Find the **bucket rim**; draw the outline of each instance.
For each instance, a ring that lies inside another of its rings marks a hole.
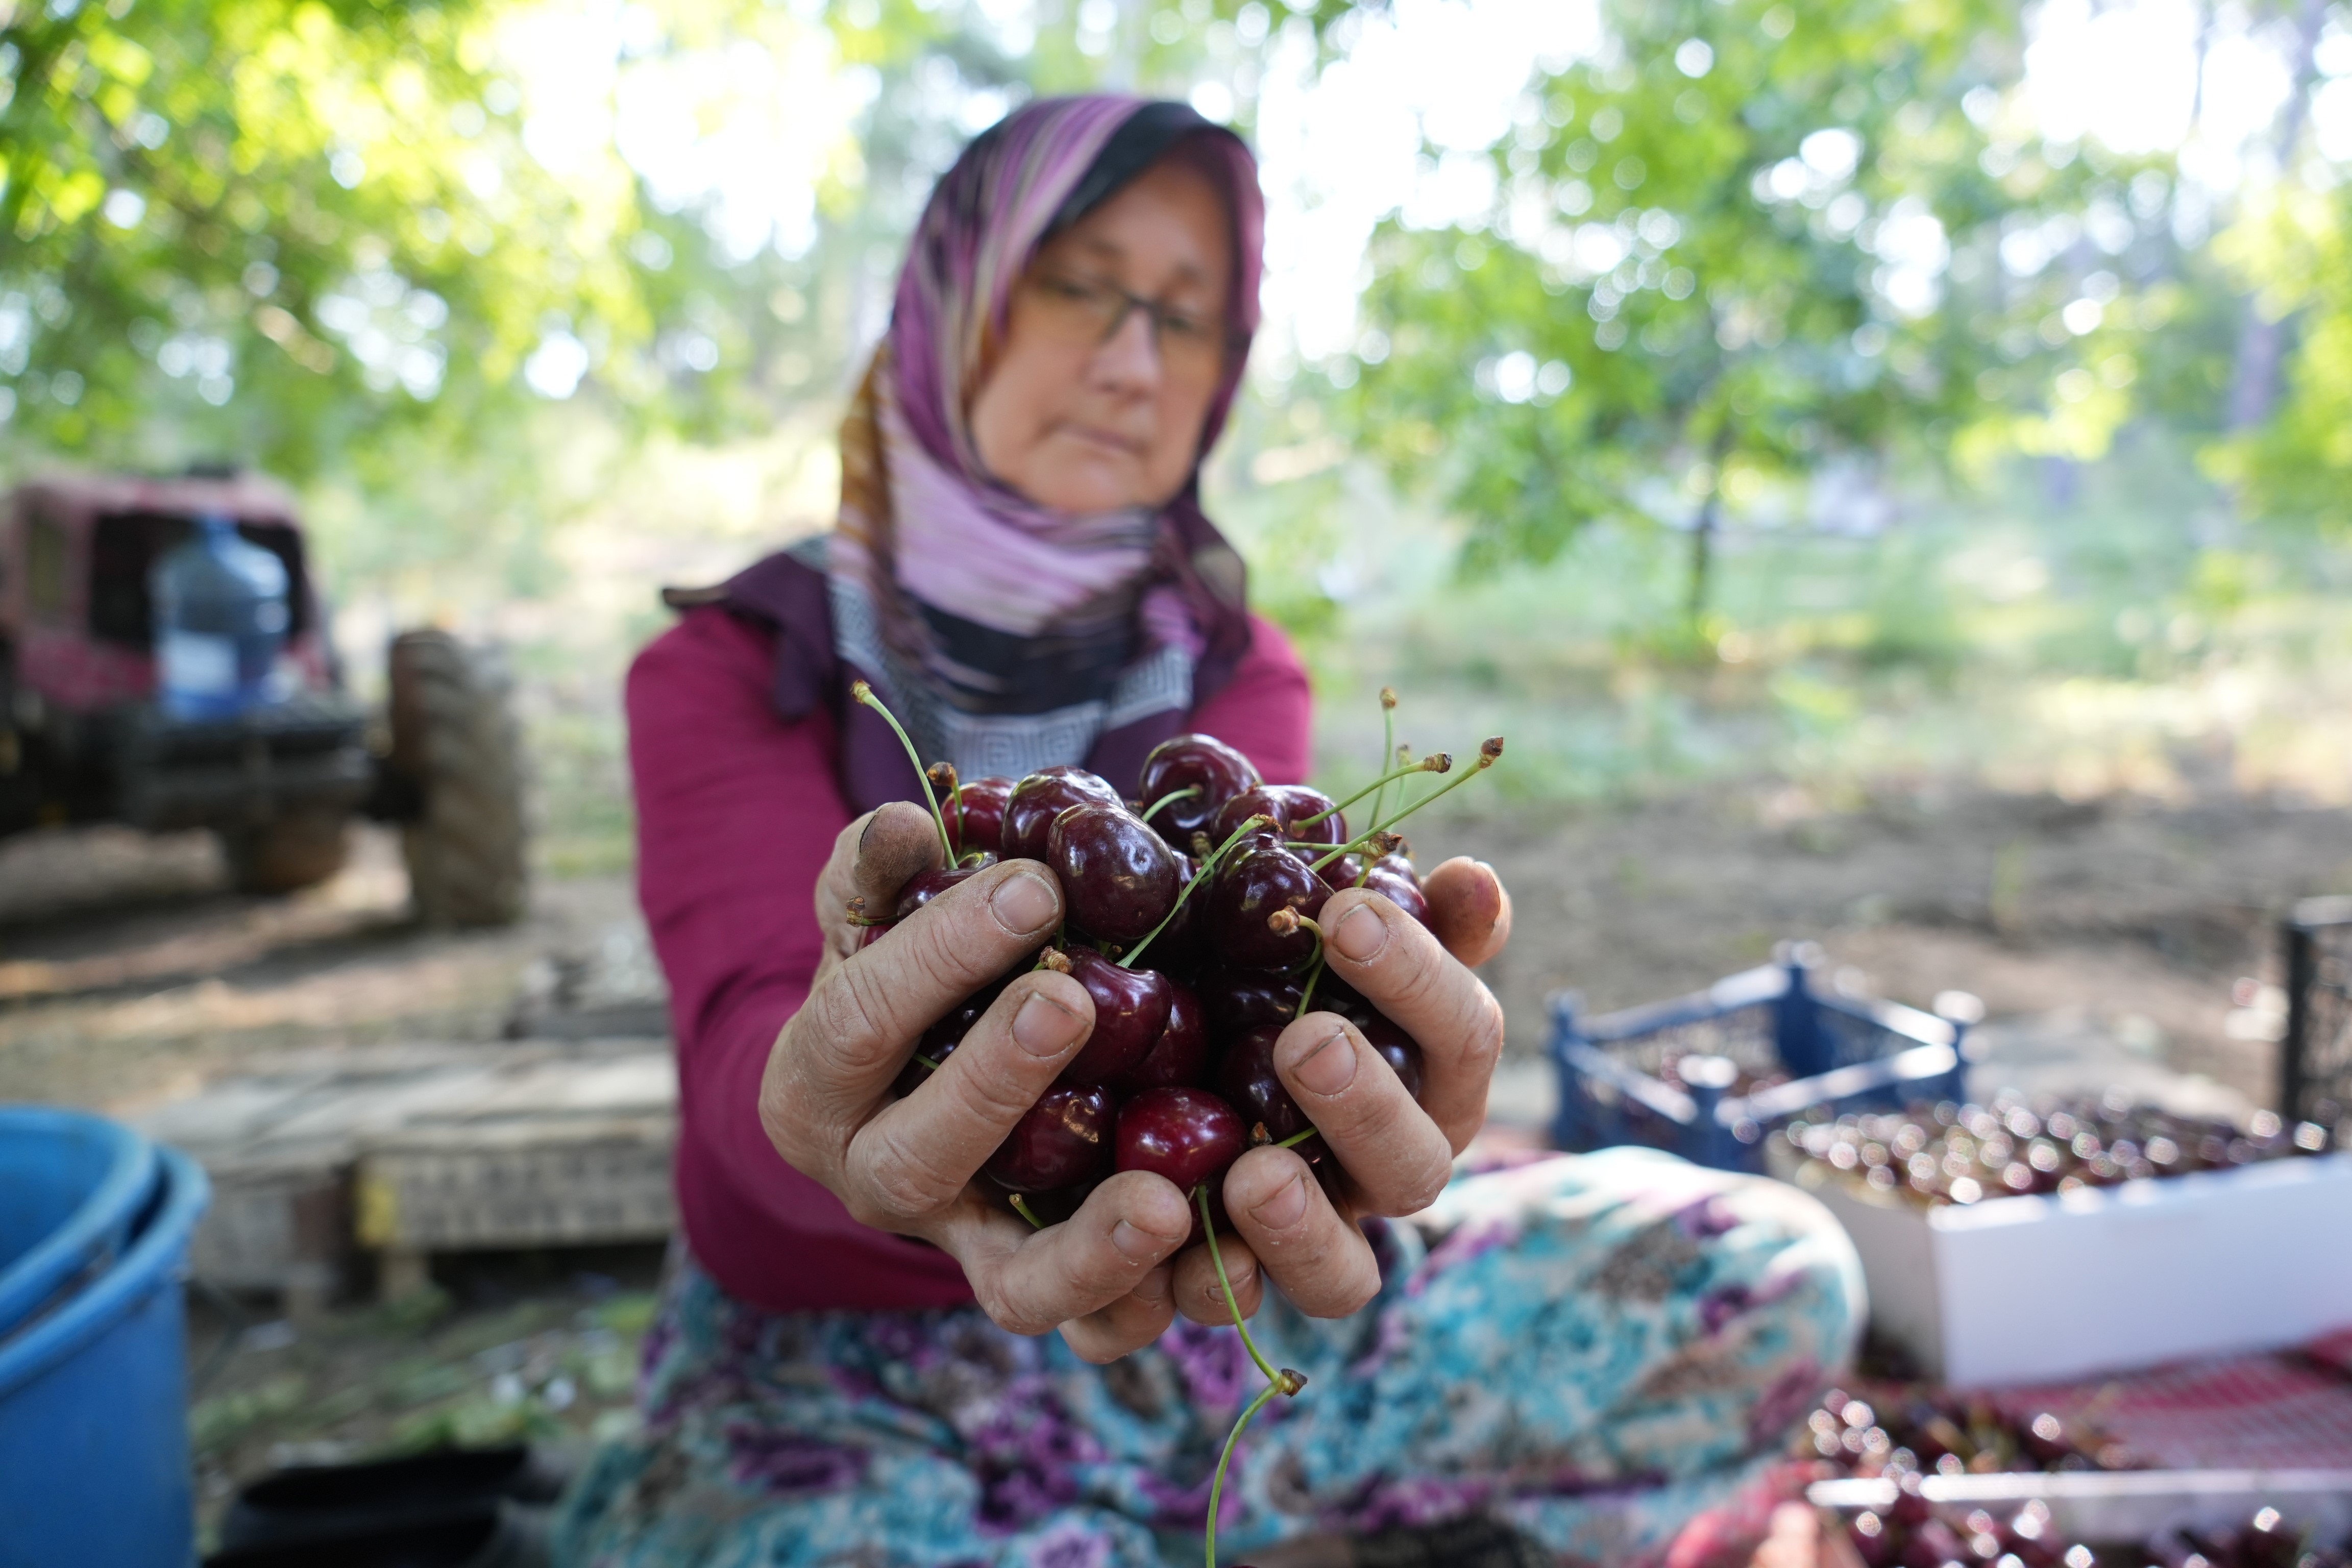
[[[60,1226],[0,1270],[0,1340],[14,1332],[42,1309],[105,1248],[110,1233],[118,1254],[130,1241],[124,1233],[153,1190],[160,1173],[153,1143],[120,1121],[69,1108],[31,1105],[0,1105],[0,1140],[18,1136],[85,1139],[110,1148],[108,1171]]]
[[[0,1401],[6,1401],[20,1388],[44,1375],[111,1329],[155,1290],[174,1285],[195,1223],[209,1204],[210,1183],[202,1167],[187,1155],[169,1146],[154,1146],[164,1186],[154,1213],[113,1266],[52,1314],[0,1343]]]

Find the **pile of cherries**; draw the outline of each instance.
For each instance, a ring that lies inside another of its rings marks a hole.
[[[1420,1051],[1407,1034],[1324,967],[1318,916],[1333,891],[1356,886],[1379,892],[1425,922],[1429,907],[1394,822],[1491,765],[1503,750],[1497,738],[1444,786],[1406,801],[1411,777],[1455,772],[1445,752],[1400,763],[1344,803],[1306,786],[1267,785],[1241,752],[1209,735],[1187,734],[1161,742],[1145,760],[1133,802],[1103,779],[1076,766],[960,782],[947,763],[925,770],[925,784],[946,850],[946,864],[909,882],[887,916],[851,908],[869,943],[950,887],[1003,858],[1042,861],[1064,890],[1066,924],[1036,963],[1066,973],[1087,990],[1097,1015],[1091,1037],[985,1165],[985,1176],[1034,1224],[1073,1212],[1092,1185],[1117,1171],[1152,1170],[1191,1194],[1205,1186],[1213,1202],[1225,1169],[1255,1142],[1288,1143],[1318,1168],[1328,1152],[1274,1069],[1273,1047],[1284,1026],[1313,1006],[1349,1018],[1416,1098],[1423,1079]],[[971,996],[927,1032],[896,1087],[908,1095],[950,1056],[1006,982]],[[1370,797],[1371,826],[1353,833],[1342,808]]]
[[[1895,1503],[1845,1519],[1846,1538],[1867,1568],[2348,1568],[2343,1546],[2315,1543],[2267,1506],[2232,1531],[2169,1531],[2146,1542],[2085,1542],[2072,1539],[2042,1499],[1993,1510],[1927,1500],[1927,1476],[2074,1469],[2134,1469],[2133,1454],[2101,1433],[2077,1430],[2045,1411],[2020,1421],[1979,1396],[1957,1396],[1908,1384],[1857,1384],[1851,1389],[1831,1389],[1806,1423],[1801,1448],[1853,1476],[1895,1482]]]
[[[2122,1445],[2097,1431],[2082,1429],[2045,1411],[2021,1421],[1981,1396],[1965,1396],[1910,1384],[1866,1381],[1830,1391],[1811,1414],[1799,1441],[1801,1453],[1827,1460],[1847,1475],[1894,1480],[1898,1491],[1892,1506],[1863,1511],[1843,1521],[1845,1536],[1866,1568],[1949,1568],[1955,1564],[2000,1568],[2352,1568],[2344,1548],[2312,1542],[2273,1509],[2263,1508],[2238,1528],[2213,1533],[2178,1529],[2144,1542],[2089,1544],[2072,1538],[2039,1499],[1995,1510],[1930,1501],[1922,1482],[1929,1475],[2135,1468],[2138,1462]]]
[[[1915,1383],[1864,1379],[1830,1390],[1811,1413],[1797,1439],[1798,1456],[1825,1459],[1847,1475],[1862,1478],[2135,1468],[2139,1463],[2125,1447],[2105,1434],[2065,1422],[2045,1409],[2021,1419],[1981,1394],[1963,1394]]]
[[[1907,1197],[1921,1205],[1966,1205],[2004,1196],[2067,1192],[2326,1152],[2334,1142],[2327,1128],[2313,1121],[2288,1126],[2272,1110],[2256,1111],[2243,1130],[2225,1121],[2174,1115],[2112,1093],[2105,1099],[2032,1102],[2006,1091],[1987,1106],[1945,1102],[1896,1114],[1849,1114],[1832,1121],[1798,1119],[1782,1131],[1801,1163],[1829,1176]]]

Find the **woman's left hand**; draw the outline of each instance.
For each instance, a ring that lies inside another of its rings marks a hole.
[[[1460,857],[1438,867],[1424,879],[1433,931],[1379,894],[1349,889],[1332,896],[1319,916],[1329,968],[1415,1039],[1423,1054],[1424,1082],[1418,1104],[1361,1032],[1334,1013],[1310,1012],[1286,1027],[1275,1048],[1275,1068],[1301,1109],[1329,1145],[1339,1168],[1335,1199],[1297,1152],[1265,1146],[1244,1153],[1224,1178],[1223,1201],[1243,1243],[1221,1240],[1223,1258],[1242,1314],[1255,1312],[1266,1274],[1302,1311],[1315,1317],[1344,1317],[1367,1304],[1381,1288],[1377,1263],[1357,1221],[1368,1216],[1406,1216],[1430,1205],[1449,1178],[1452,1162],[1485,1122],[1488,1083],[1504,1045],[1504,1017],[1498,1003],[1470,970],[1498,953],[1508,940],[1512,917],[1508,895],[1489,866]],[[1176,1304],[1187,1316],[1207,1324],[1231,1321],[1204,1244],[1178,1256],[1174,1276]]]

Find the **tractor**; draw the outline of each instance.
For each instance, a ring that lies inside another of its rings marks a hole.
[[[206,828],[217,835],[232,880],[246,893],[284,893],[326,880],[344,864],[347,826],[358,816],[399,825],[415,911],[429,925],[499,925],[520,918],[527,896],[520,750],[506,681],[496,659],[437,629],[403,633],[389,646],[387,709],[373,712],[348,691],[292,496],[269,479],[222,467],[169,475],[62,475],[29,480],[0,499],[0,837],[41,826],[111,822],[154,833]],[[197,528],[199,519],[228,519],[242,540],[276,556],[286,571],[285,637],[268,697],[232,714],[183,715],[158,699],[157,619],[151,569]]]

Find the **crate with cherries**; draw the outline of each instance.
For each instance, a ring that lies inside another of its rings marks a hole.
[[[2070,1192],[2326,1152],[2336,1142],[2329,1129],[2313,1121],[2289,1125],[2271,1110],[2255,1111],[2242,1129],[2228,1121],[2168,1113],[2112,1093],[2103,1099],[2035,1102],[2005,1091],[1987,1105],[1946,1102],[1890,1113],[1796,1119],[1782,1131],[1790,1157],[1826,1176],[1906,1198],[1919,1205],[1968,1205],[2005,1196]]]

